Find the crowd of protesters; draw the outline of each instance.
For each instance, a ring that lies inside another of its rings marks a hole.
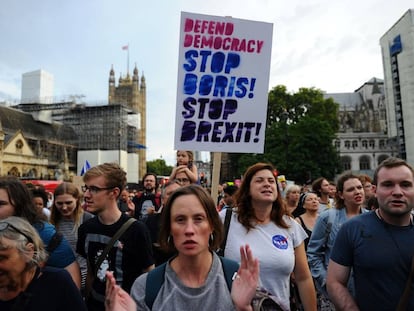
[[[414,200],[414,170],[403,160],[391,157],[382,162],[375,171],[373,177],[346,172],[333,181],[320,176],[310,185],[297,185],[282,175],[276,176],[274,167],[268,163],[256,163],[247,169],[240,184],[221,183],[218,195],[212,195],[199,185],[191,152],[178,150],[177,163],[167,183],[159,187],[156,174],[148,173],[141,180],[142,191],[127,191],[126,172],[116,163],[104,163],[91,168],[84,174],[82,187],[69,182],[60,183],[51,197],[40,187],[30,187],[14,177],[0,177],[0,310],[85,310],[96,311],[197,309],[202,310],[253,310],[250,303],[259,287],[265,289],[283,310],[414,310],[414,229],[412,215]],[[227,265],[231,265],[233,281],[226,280]],[[64,286],[64,293],[56,293]]]

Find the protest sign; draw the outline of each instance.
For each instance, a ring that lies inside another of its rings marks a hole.
[[[264,139],[265,135],[273,25],[269,23],[245,20],[228,17],[221,17],[181,12],[181,30],[179,48],[178,75],[176,110],[175,139],[174,147],[178,150],[192,150],[222,152],[262,153],[264,149]]]

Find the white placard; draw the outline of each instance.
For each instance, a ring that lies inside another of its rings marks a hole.
[[[175,132],[175,150],[191,150],[224,152],[263,153],[265,136],[272,40],[273,24],[269,23],[182,12],[181,17],[181,30],[179,52]]]

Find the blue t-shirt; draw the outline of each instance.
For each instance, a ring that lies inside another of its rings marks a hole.
[[[331,254],[331,260],[343,266],[352,267],[355,285],[355,299],[360,310],[395,310],[405,288],[414,255],[414,226],[394,226],[386,223],[378,218],[375,212],[369,212],[354,218],[343,224],[337,235],[333,250]],[[407,310],[414,310],[414,296],[411,294]]]
[[[61,241],[58,245],[49,255],[46,265],[49,266],[59,268],[65,268],[76,260],[73,252],[67,240],[63,237]],[[49,244],[56,231],[55,227],[52,224],[45,222],[34,224],[34,226],[38,232],[46,248]]]

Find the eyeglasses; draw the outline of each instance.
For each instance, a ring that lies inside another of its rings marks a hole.
[[[102,188],[95,186],[89,186],[85,185],[81,187],[81,188],[84,193],[89,190],[90,193],[92,194],[96,194],[101,191],[106,190],[111,190],[115,188],[116,187],[108,187]]]
[[[33,243],[33,241],[31,237],[30,237],[19,229],[13,225],[7,222],[0,222],[0,232],[3,231],[8,230],[6,229],[10,228],[16,232],[22,235],[26,238],[28,242]]]
[[[187,183],[191,181],[187,178],[176,178],[175,180],[180,183]]]

